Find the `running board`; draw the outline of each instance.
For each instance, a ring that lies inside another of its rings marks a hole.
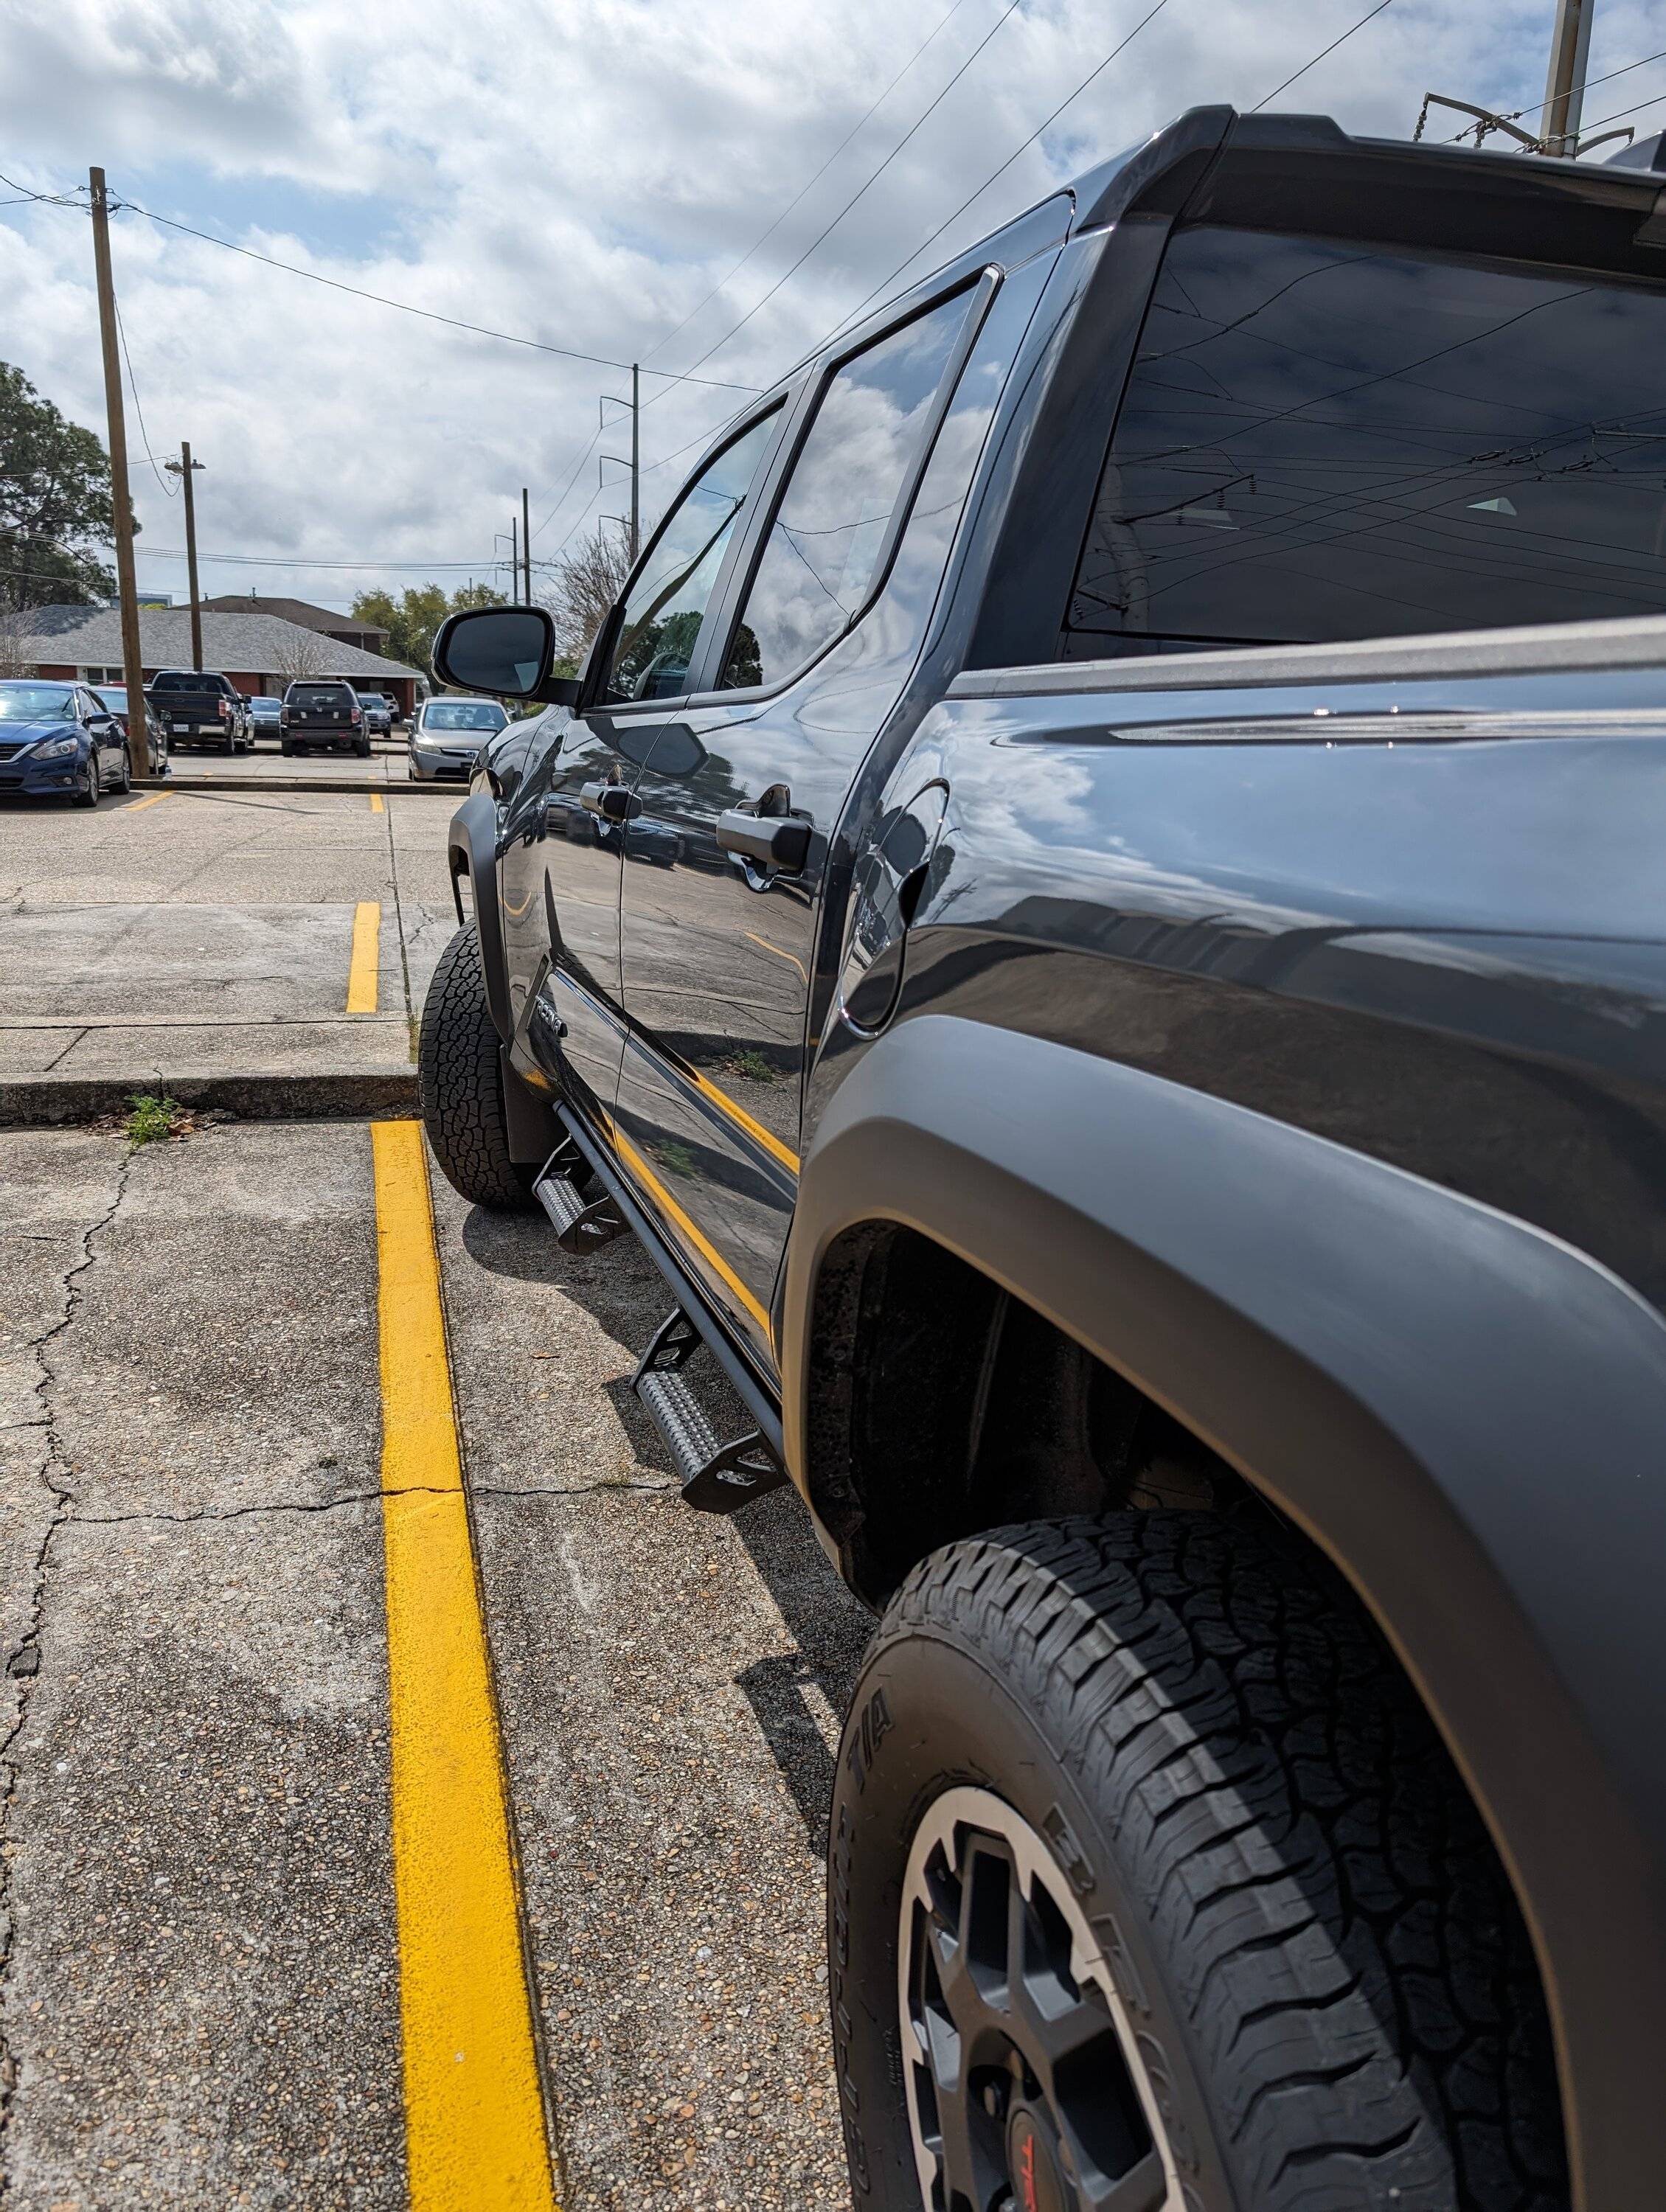
[[[534,1194],[556,1230],[557,1243],[569,1253],[582,1257],[608,1244],[625,1230],[628,1225],[610,1196],[605,1193],[594,1200],[584,1198],[564,1168],[562,1152],[572,1151],[570,1146],[557,1150],[534,1184]]]
[[[670,1454],[680,1482],[682,1500],[695,1510],[727,1515],[786,1483],[787,1474],[769,1440],[756,1428],[724,1442],[682,1370],[702,1346],[702,1336],[679,1307],[662,1324],[635,1372],[631,1388],[654,1422]]]

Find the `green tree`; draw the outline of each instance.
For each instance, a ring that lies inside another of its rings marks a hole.
[[[429,668],[435,635],[448,613],[465,608],[507,604],[503,594],[487,584],[475,583],[459,586],[448,596],[443,585],[431,584],[406,587],[398,600],[385,590],[362,591],[354,598],[352,611],[355,617],[388,631],[387,652],[394,658],[424,671]]]
[[[41,398],[19,368],[0,362],[0,611],[14,611],[53,603],[83,604],[114,597],[115,579],[95,550],[112,544],[114,534],[108,458],[96,434],[67,420],[53,403]]]

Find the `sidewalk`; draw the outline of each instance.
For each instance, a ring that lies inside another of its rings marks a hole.
[[[164,787],[82,814],[0,810],[0,1126],[78,1121],[119,1109],[133,1092],[167,1093],[185,1103],[252,1115],[408,1110],[415,1104],[415,1033],[429,977],[455,921],[443,848],[447,813],[425,793],[408,805],[397,793],[199,792]]]

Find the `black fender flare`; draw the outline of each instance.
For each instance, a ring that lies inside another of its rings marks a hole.
[[[448,865],[454,903],[460,925],[471,918],[465,913],[459,880],[465,873],[469,879],[487,1006],[495,1028],[504,1044],[511,1042],[513,1033],[497,881],[498,833],[496,803],[489,791],[471,793],[451,818],[448,832]]]
[[[819,1268],[835,1239],[866,1221],[893,1220],[935,1239],[1045,1315],[1201,1434],[1335,1559],[1383,1626],[1441,1729],[1499,1845],[1537,1947],[1556,2033],[1576,2205],[1624,2212],[1651,2198],[1666,2160],[1666,1321],[1601,1264],[1530,1225],[1334,1143],[1111,1060],[953,1017],[922,1014],[878,1041],[835,1091],[807,1152],[787,1256],[781,1342],[786,1456],[812,1504],[817,1483],[809,1364]]]

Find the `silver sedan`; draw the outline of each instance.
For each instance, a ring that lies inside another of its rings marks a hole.
[[[416,781],[447,777],[467,782],[472,773],[477,752],[508,725],[508,718],[496,701],[446,695],[423,702],[416,710],[407,731],[410,778]]]

